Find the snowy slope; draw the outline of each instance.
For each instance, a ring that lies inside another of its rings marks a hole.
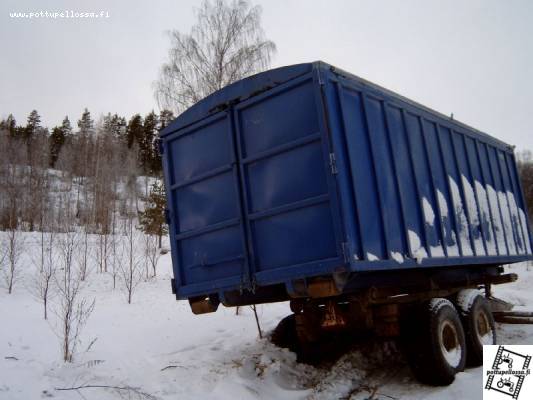
[[[74,363],[66,364],[61,361],[59,339],[53,333],[53,322],[43,321],[41,306],[29,293],[24,282],[19,282],[10,296],[0,287],[0,399],[117,399],[121,398],[194,399],[366,399],[374,392],[374,399],[481,399],[482,368],[470,369],[460,374],[450,387],[434,388],[417,384],[392,344],[369,344],[344,356],[332,366],[318,368],[296,363],[294,354],[274,346],[265,339],[259,341],[252,312],[247,308],[237,317],[232,309],[220,308],[217,313],[198,316],[192,314],[186,302],[176,302],[170,290],[171,265],[168,253],[160,259],[159,276],[154,280],[142,283],[135,294],[133,304],[128,305],[121,290],[112,290],[111,278],[107,275],[92,273],[84,295],[96,299],[96,307],[82,335],[84,342]],[[520,273],[521,278],[518,282],[496,289],[496,294],[529,309],[533,309],[533,269],[528,272],[525,266],[513,266],[511,271]],[[509,344],[533,344],[533,326],[507,325],[499,328],[499,342]],[[288,303],[258,306],[262,328],[269,332],[282,317],[290,313]],[[83,385],[103,385],[134,388],[138,391],[97,388],[85,388],[78,391],[59,391],[55,389]],[[25,273],[30,274],[29,257],[24,258]],[[86,346],[95,339],[94,345],[85,353]]]

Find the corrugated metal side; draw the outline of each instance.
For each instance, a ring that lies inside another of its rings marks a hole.
[[[433,114],[358,80],[340,76],[324,68],[326,76],[326,92],[335,149],[339,165],[340,190],[353,271],[412,267],[421,265],[436,266],[512,262],[531,258],[531,237],[512,149],[498,141]]]

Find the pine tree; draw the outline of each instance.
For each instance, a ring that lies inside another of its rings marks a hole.
[[[128,124],[126,132],[127,136],[127,146],[131,149],[135,142],[140,146],[141,139],[143,135],[143,122],[142,118],[139,114],[135,114],[130,120]]]
[[[40,126],[41,119],[39,114],[38,114],[37,110],[33,110],[29,115],[27,121],[27,125],[25,131],[25,138],[27,139],[31,139],[35,133],[39,130]]]
[[[139,220],[141,229],[144,233],[149,234],[157,235],[159,240],[159,248],[161,248],[162,242],[162,236],[168,234],[168,229],[165,218],[166,199],[164,186],[161,181],[157,180],[153,183],[150,191],[145,210],[139,213]]]
[[[115,114],[109,113],[103,117],[103,130],[106,134],[110,135],[112,139],[124,140],[126,132],[126,125],[127,127],[126,119]]]
[[[171,123],[174,118],[174,115],[172,111],[168,110],[162,110],[160,113],[160,118],[159,116],[160,123],[159,130],[163,129]]]
[[[79,133],[83,135],[90,135],[95,132],[94,131],[94,122],[91,117],[91,115],[87,108],[85,108],[80,120],[78,120]]]
[[[126,118],[118,116],[119,115],[115,114],[112,116],[111,123],[111,128],[113,133],[115,137],[119,139],[123,139],[126,135],[126,131],[127,125]]]
[[[155,138],[153,142],[152,157],[152,166],[151,168],[154,174],[160,175],[162,168],[162,161],[159,147],[160,139],[159,140],[159,133]],[[160,114],[159,119],[158,133],[171,123],[174,118],[172,111],[166,110],[162,110]]]
[[[0,130],[4,130],[8,131],[11,137],[15,136],[16,128],[16,121],[13,115],[9,114],[6,120],[2,120],[0,123]]]
[[[154,144],[154,140],[156,135],[156,131],[158,126],[158,117],[153,111],[147,115],[144,120],[143,131],[143,135],[140,143],[139,144],[139,159],[144,172],[149,174],[152,173],[153,159],[154,151],[153,153]]]
[[[62,122],[61,128],[62,132],[66,139],[72,135],[73,130],[70,122],[68,116],[65,116],[64,120]]]
[[[51,136],[49,137],[50,159],[50,167],[54,167],[57,160],[62,147],[65,142],[66,138],[65,131],[62,127],[54,127]]]

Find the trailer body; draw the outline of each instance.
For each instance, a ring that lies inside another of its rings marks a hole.
[[[393,277],[397,286],[403,277],[434,271],[449,271],[454,274],[532,259],[531,233],[512,146],[383,88],[322,62],[314,62],[270,70],[239,81],[214,93],[185,111],[160,133],[161,147],[168,206],[167,212],[174,274],[173,289],[178,299],[215,297],[229,304],[251,304],[305,296],[310,281],[329,277],[335,288],[326,293],[344,293],[357,287],[358,277],[372,276],[370,286]],[[240,296],[243,301],[230,301]]]

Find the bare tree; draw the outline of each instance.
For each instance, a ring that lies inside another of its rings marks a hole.
[[[23,253],[24,239],[20,231],[15,228],[10,228],[7,232],[6,237],[4,241],[5,265],[3,269],[4,278],[9,295],[12,293],[15,284],[20,276],[20,259]]]
[[[18,229],[23,209],[21,200],[24,196],[25,168],[27,157],[27,153],[22,143],[2,131],[0,134],[0,149],[2,149],[2,155],[0,159],[0,230],[9,230]]]
[[[40,225],[38,229],[43,231],[43,223],[45,219],[45,213],[47,209],[49,190],[49,176],[48,169],[49,155],[47,151],[48,147],[48,140],[47,133],[40,129],[31,139],[27,141],[27,166],[23,169],[25,177],[24,178],[25,184],[22,198],[23,208],[22,217],[28,228],[32,232],[35,228],[37,223]]]
[[[126,218],[130,217],[131,210],[135,210],[137,214],[140,210],[139,205],[139,197],[140,192],[137,178],[140,176],[140,171],[137,159],[137,147],[134,145],[131,150],[126,153],[124,159],[124,177],[124,190],[120,210],[120,214]],[[123,225],[124,230],[127,228],[127,223]],[[125,230],[124,234],[128,234]]]
[[[178,113],[215,91],[231,83],[261,71],[269,67],[271,59],[275,51],[275,43],[266,39],[261,24],[261,7],[252,5],[248,0],[204,0],[199,9],[195,10],[197,20],[190,33],[184,34],[174,30],[169,33],[171,44],[167,60],[162,66],[159,79],[155,84],[155,93],[160,107],[172,110]]]
[[[142,278],[142,268],[143,260],[142,253],[138,251],[140,246],[140,239],[141,233],[135,229],[134,218],[135,214],[130,213],[125,221],[126,240],[124,249],[123,258],[119,263],[120,271],[124,290],[126,294],[128,304],[131,304],[134,292]]]
[[[111,237],[111,245],[110,258],[109,262],[110,266],[108,272],[111,276],[113,280],[113,289],[116,289],[117,278],[121,270],[122,272],[122,267],[124,260],[125,248],[125,244],[122,236],[113,234]]]
[[[58,300],[57,305],[54,311],[59,320],[58,336],[60,337],[63,360],[66,362],[72,362],[76,349],[80,342],[80,333],[94,309],[95,301],[90,301],[86,298],[82,296],[82,291],[83,283],[80,271],[76,269],[74,261],[76,251],[80,244],[81,239],[78,233],[69,229],[71,227],[66,227],[65,232],[61,234],[57,241],[61,263],[61,273],[56,276],[56,281],[58,296]]]
[[[92,247],[89,236],[88,229],[89,229],[86,224],[83,228],[83,233],[81,242],[79,248],[79,257],[77,257],[78,262],[79,266],[80,276],[81,281],[85,281],[89,272],[89,252]]]
[[[58,262],[57,257],[57,250],[55,247],[55,240],[56,234],[52,228],[49,232],[42,233],[40,242],[41,252],[39,260],[34,262],[36,269],[34,279],[30,288],[31,292],[43,305],[43,316],[46,321],[48,318],[48,305],[54,293],[53,279],[55,278],[56,267]]]
[[[144,254],[146,269],[146,279],[150,278],[148,269],[151,268],[152,272],[152,277],[156,277],[156,269],[158,261],[161,255],[158,244],[158,240],[157,236],[153,235],[145,234],[143,237],[143,246]]]
[[[94,246],[94,251],[93,253],[95,262],[98,267],[98,272],[103,273],[108,272],[108,266],[110,262],[111,254],[112,240],[110,237],[111,235],[107,232],[100,232],[98,235],[98,244]]]

